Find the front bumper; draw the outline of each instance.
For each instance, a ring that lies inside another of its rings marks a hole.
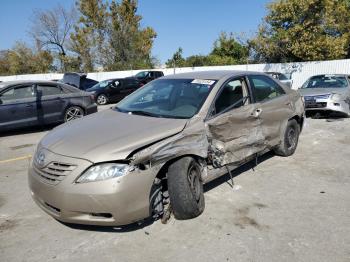
[[[56,219],[63,222],[69,223],[93,225],[102,225],[106,226],[110,225],[117,226],[129,224],[150,216],[149,201],[149,197],[151,189],[156,173],[153,168],[144,171],[136,170],[122,177],[112,179],[103,181],[75,184],[75,179],[91,165],[89,161],[56,155],[50,152],[50,158],[57,156],[60,162],[67,163],[74,162],[78,167],[56,184],[48,180],[41,173],[34,163],[30,165],[28,174],[29,184],[32,197],[39,207]]]
[[[309,101],[305,101],[305,110],[308,111],[328,111],[341,113],[349,115],[350,113],[350,104],[345,101],[340,101],[329,99],[315,99],[317,100]]]

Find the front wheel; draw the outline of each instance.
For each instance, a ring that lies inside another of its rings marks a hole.
[[[203,190],[203,184],[201,178],[201,169],[198,163],[191,157],[185,157],[178,160],[169,166],[168,173],[168,187],[170,202],[175,218],[180,220],[189,219],[199,216],[203,212],[205,205]]]
[[[292,119],[287,122],[287,127],[286,127],[283,139],[280,145],[277,146],[274,150],[277,155],[284,156],[288,156],[293,155],[297,147],[299,138],[300,131],[300,127],[296,120]]]
[[[83,109],[77,106],[70,106],[70,107],[66,109],[64,116],[64,122],[68,122],[82,117],[84,116],[84,112]]]

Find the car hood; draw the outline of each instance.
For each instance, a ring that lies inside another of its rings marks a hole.
[[[335,93],[340,94],[344,94],[350,91],[346,88],[303,88],[298,90],[302,96],[313,96],[318,95]]]
[[[179,119],[159,118],[136,115],[118,112],[111,109],[90,115],[78,120],[74,120],[66,124],[59,126],[47,134],[40,143],[41,146],[55,153],[70,157],[86,159],[94,163],[101,162],[126,159],[130,153],[139,148],[173,135],[182,131],[188,120],[184,119]]]

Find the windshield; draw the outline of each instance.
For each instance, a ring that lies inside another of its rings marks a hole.
[[[105,80],[103,81],[102,81],[96,84],[90,88],[89,89],[89,90],[93,90],[102,89],[108,86],[112,81],[110,80]]]
[[[147,76],[148,75],[148,71],[143,71],[138,73],[134,76],[137,78],[143,78]]]
[[[160,79],[151,82],[118,103],[115,109],[122,112],[158,117],[175,118],[190,118],[197,113],[206,99],[216,81],[211,80],[189,79]]]
[[[304,83],[303,87],[301,88],[344,88],[348,87],[348,83],[346,78],[345,76],[325,75],[319,75],[321,76],[316,76],[312,77]]]

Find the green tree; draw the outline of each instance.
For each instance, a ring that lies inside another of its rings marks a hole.
[[[209,54],[213,58],[209,59],[215,63],[219,62],[223,64],[235,64],[246,63],[249,54],[249,50],[247,46],[243,45],[236,40],[232,33],[228,34],[224,32],[222,32],[219,37],[214,43],[213,51]]]
[[[183,59],[183,51],[181,47],[173,54],[172,58],[167,60],[166,65],[168,68],[173,67],[190,67],[207,66],[230,65],[246,63],[249,55],[249,50],[247,46],[238,42],[235,38],[232,33],[228,34],[224,32],[222,32],[217,40],[215,40],[212,51],[207,55],[193,55]]]
[[[270,62],[282,62],[305,61],[318,60],[339,59],[349,57],[349,45],[350,41],[349,26],[350,28],[349,4],[349,0],[277,0],[268,5],[268,13],[259,29],[257,36],[249,42],[254,52],[255,61]]]
[[[210,64],[208,56],[202,55],[193,55],[186,58],[185,65],[189,67],[196,67],[205,66]]]
[[[168,59],[166,63],[166,65],[168,68],[175,67],[182,67],[186,66],[186,61],[183,57],[183,50],[180,46],[177,51],[173,54],[172,58]]]
[[[35,51],[22,42],[17,42],[12,49],[0,52],[0,74],[5,75],[27,74],[38,73],[46,73],[52,71],[52,67],[53,57],[49,51],[41,50],[37,50]]]
[[[80,12],[80,17],[78,21],[78,24],[74,26],[74,31],[71,35],[71,50],[75,52],[78,56],[78,59],[82,62],[81,70],[87,72],[93,70],[95,65],[99,62],[99,53],[102,48],[106,29],[106,20],[108,16],[107,11],[107,5],[101,0],[81,0],[77,2],[78,11]]]
[[[95,67],[99,66],[106,70],[116,70],[135,69],[152,67],[154,59],[151,55],[151,51],[156,34],[154,30],[150,27],[142,28],[140,24],[142,17],[137,14],[137,0],[123,0],[120,2],[114,0],[107,2],[100,0],[80,0],[78,3],[78,8],[81,15],[79,23],[75,28],[75,32],[71,35],[72,41],[72,49],[77,53],[83,64],[82,69],[85,71],[91,71]]]
[[[0,75],[9,75],[10,70],[9,65],[9,50],[1,50],[0,53]]]

